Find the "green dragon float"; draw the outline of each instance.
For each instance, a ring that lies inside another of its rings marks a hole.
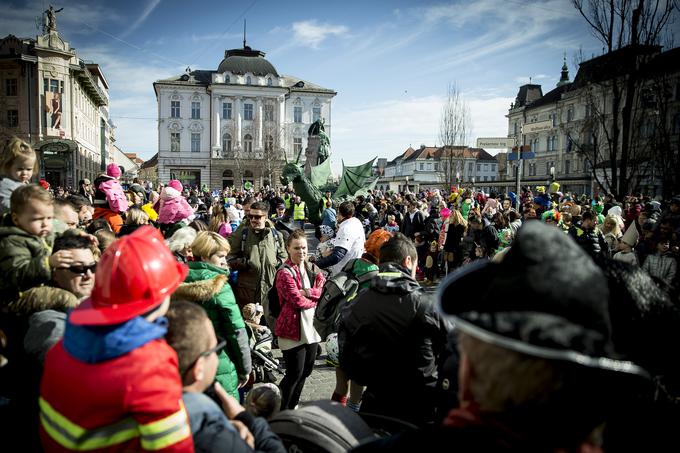
[[[282,170],[281,183],[285,185],[292,183],[295,192],[306,203],[309,213],[309,221],[317,226],[321,221],[321,216],[317,209],[323,196],[319,188],[326,185],[331,172],[328,148],[330,143],[322,122],[318,120],[309,127],[309,137],[318,137],[319,141],[318,151],[312,150],[306,154],[308,163],[316,160],[316,165],[309,165],[309,175],[305,175],[305,167],[299,163],[302,151],[298,154],[296,162],[286,162]],[[369,190],[373,190],[379,178],[374,176],[372,169],[375,157],[360,166],[345,166],[343,160],[343,171],[339,186],[332,195],[334,206],[343,201],[351,200],[360,195],[366,195]]]

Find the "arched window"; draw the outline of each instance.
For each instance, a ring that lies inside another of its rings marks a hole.
[[[253,172],[250,170],[245,170],[244,173],[244,178],[253,178]]]
[[[267,84],[268,86],[272,86],[273,84],[272,78],[268,78],[267,80]]]
[[[234,173],[233,170],[229,169],[225,169],[223,172],[223,178],[232,178],[234,177]]]
[[[222,137],[222,148],[223,152],[228,152],[232,151],[232,139],[230,135],[231,134],[225,133]]]
[[[230,83],[230,77],[229,75],[225,75],[224,79],[225,81],[225,83]]]
[[[265,151],[272,151],[274,146],[274,141],[272,136],[270,135],[268,135],[265,142]]]
[[[251,85],[251,78],[252,77],[248,76],[246,78],[246,83],[247,85]]]
[[[253,143],[253,139],[251,135],[247,133],[244,137],[244,151],[248,152],[248,153],[252,152]]]

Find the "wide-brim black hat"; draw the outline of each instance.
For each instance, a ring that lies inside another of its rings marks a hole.
[[[486,260],[477,261],[456,271],[441,283],[438,295],[440,309],[444,315],[452,317],[457,329],[485,342],[532,356],[552,360],[566,361],[585,366],[647,377],[647,371],[618,352],[611,339],[611,324],[609,314],[609,291],[606,277],[587,254],[569,237],[556,228],[537,222],[528,222],[519,230],[516,240],[501,262],[497,263]]]

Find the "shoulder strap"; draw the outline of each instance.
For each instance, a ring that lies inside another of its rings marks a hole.
[[[248,228],[247,226],[243,228],[243,229],[241,237],[241,252],[244,253],[245,251],[245,244],[248,233]]]

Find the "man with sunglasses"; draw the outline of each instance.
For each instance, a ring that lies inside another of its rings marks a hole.
[[[231,251],[228,258],[230,268],[238,271],[238,284],[234,286],[234,293],[238,304],[241,308],[246,304],[251,303],[262,304],[267,315],[268,311],[267,293],[272,286],[277,268],[287,257],[282,234],[276,230],[267,218],[269,206],[266,202],[258,201],[251,204],[248,214],[248,222],[241,231],[237,230],[230,238]],[[268,317],[267,322],[274,321]]]
[[[265,419],[248,414],[242,406],[215,381],[218,364],[218,354],[226,345],[226,341],[217,337],[213,325],[204,309],[196,303],[180,300],[172,303],[167,315],[169,323],[166,341],[177,353],[183,389],[183,399],[189,418],[196,451],[207,452],[250,452],[254,450],[264,452],[286,452],[281,440],[271,430]],[[213,395],[214,400],[205,394],[207,390]]]

